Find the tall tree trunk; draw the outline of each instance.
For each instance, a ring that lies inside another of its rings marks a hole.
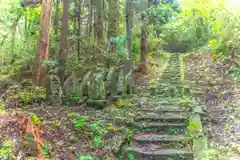
[[[92,21],[93,17],[92,10],[92,4],[90,0],[88,10],[89,10],[88,17],[88,35],[89,41],[92,37]]]
[[[117,45],[115,41],[111,40],[111,38],[116,37],[118,34],[118,21],[117,23],[119,12],[118,14],[119,10],[119,0],[108,0],[109,4],[109,8],[108,19],[109,19],[108,30],[107,36],[109,41],[110,41],[110,45],[109,58],[115,55],[117,47]],[[108,61],[107,66],[108,67],[110,67],[111,61]]]
[[[78,10],[78,0],[74,0],[75,9],[74,7],[75,11],[75,15],[73,16],[74,24],[74,33],[77,29],[77,24]]]
[[[103,27],[103,0],[97,0],[96,10],[97,10],[96,28],[97,40],[98,44],[103,44],[104,40]]]
[[[48,58],[48,57],[49,37],[51,24],[52,10],[52,0],[43,0],[42,3],[42,7],[40,23],[40,30],[38,42],[37,47],[36,59],[35,74],[35,83],[38,85],[44,84],[43,83],[42,79],[43,80],[45,72],[43,68],[42,69],[40,64],[42,60],[47,60]]]
[[[127,46],[128,50],[129,58],[132,59],[132,25],[133,21],[132,23],[133,18],[132,5],[132,1],[130,0],[126,0],[126,5],[125,3],[126,7],[125,6],[126,10],[126,28]]]
[[[108,32],[108,40],[110,40],[110,38],[115,37],[117,36],[118,32],[118,25],[117,21],[119,12],[118,4],[119,6],[119,0],[109,0],[109,16],[108,14],[109,19]]]
[[[64,0],[63,3],[63,12],[61,26],[61,33],[60,46],[59,63],[59,77],[61,82],[60,82],[62,87],[63,87],[64,81],[65,66],[67,51],[67,44],[68,28],[68,12],[69,4],[68,0]]]
[[[141,49],[140,64],[140,70],[143,74],[147,74],[147,28],[146,15],[144,12],[142,15],[142,21],[143,23],[141,27]]]
[[[55,35],[58,35],[59,23],[59,1],[61,0],[56,0],[56,10],[55,23]]]
[[[80,43],[81,29],[81,19],[82,5],[82,0],[79,0],[79,2],[77,12],[77,19],[78,25],[77,32],[78,40],[77,47],[78,57],[80,60]]]
[[[93,8],[93,19],[94,33],[94,40],[97,40],[97,29],[98,31],[97,26],[97,8],[95,5]]]

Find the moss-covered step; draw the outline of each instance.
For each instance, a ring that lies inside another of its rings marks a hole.
[[[164,100],[155,102],[154,101],[150,103],[153,105],[155,105],[155,107],[160,106],[173,106],[178,107],[178,105],[179,101],[173,101],[168,100]]]
[[[181,99],[182,98],[172,97],[160,97],[156,96],[158,97],[153,98],[155,97],[151,97],[151,100],[149,97],[149,102],[153,103],[154,104],[164,104],[168,103],[173,104],[177,104]]]
[[[178,123],[183,123],[187,122],[188,118],[189,117],[178,114],[177,116],[177,114],[173,115],[166,115],[150,114],[144,114],[146,115],[139,116],[134,118],[135,121],[138,122],[144,121],[147,122],[152,122],[150,121],[159,122],[166,122],[175,123],[173,122]]]
[[[183,134],[176,134],[174,135],[156,133],[158,134],[145,133],[143,132],[144,133],[140,133],[133,135],[132,139],[135,143],[140,144],[145,144],[143,145],[150,144],[156,144],[161,148],[182,148],[192,144],[192,139],[188,138]]]
[[[164,107],[148,108],[140,108],[139,111],[146,112],[151,112],[159,114],[161,113],[162,114],[166,112],[172,112],[174,113],[179,112],[179,114],[182,113],[180,114],[185,115],[187,114],[189,109],[187,108],[182,108],[178,107],[168,106],[169,107]]]
[[[134,122],[133,121],[132,126],[135,128],[139,130],[152,131],[159,131],[168,132],[169,130],[170,127],[171,129],[180,133],[185,133],[186,125],[186,123],[160,123],[152,122],[148,123],[142,122]]]
[[[151,150],[151,148],[146,148],[144,147],[140,148],[135,147],[131,148],[126,148],[125,150],[127,154],[126,154],[128,158],[132,156],[134,159],[141,160],[151,159],[152,160],[168,160],[171,158],[175,160],[193,160],[193,154],[191,150],[187,149],[161,149]]]

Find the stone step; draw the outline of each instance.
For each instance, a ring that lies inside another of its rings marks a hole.
[[[167,115],[151,114],[147,114],[143,115],[139,115],[135,118],[134,118],[136,122],[144,121],[147,122],[152,122],[150,121],[159,122],[170,122],[174,123],[175,121],[175,123],[179,122],[179,123],[183,122],[183,123],[187,122],[188,118],[187,116],[179,115],[181,114],[177,115],[176,114],[174,115]]]
[[[173,84],[177,84],[181,82],[180,79],[181,78],[175,79],[170,79],[170,77],[164,76],[158,81],[158,83],[163,84],[164,83],[168,83],[168,86],[172,84],[173,82]]]
[[[176,75],[181,76],[180,75],[180,71],[179,70],[178,72],[179,68],[175,68],[178,69],[177,71],[173,72],[173,70],[166,70],[162,72],[162,75],[168,74],[169,75],[178,76]],[[172,73],[177,73],[179,74],[175,75]]]
[[[185,135],[181,134],[175,135],[162,134],[158,134],[154,133],[155,134],[143,133],[139,133],[135,135],[131,138],[135,141],[143,143],[153,143],[170,142],[177,142],[181,143],[182,142],[188,142],[192,140],[186,138]]]
[[[172,87],[170,88],[174,87],[175,88],[179,87],[183,87],[183,85],[181,81],[180,80],[178,81],[173,82],[175,81],[168,81],[168,83],[164,82],[157,84],[156,88],[159,89],[164,89]]]
[[[168,106],[170,107],[157,107],[153,109],[154,108],[140,108],[139,111],[149,112],[158,113],[156,114],[163,113],[161,114],[168,112],[176,112],[174,113],[179,112],[183,112],[183,114],[187,114],[185,113],[189,111],[189,108],[174,107]]]
[[[186,141],[188,140],[181,140],[177,141],[176,139],[176,141],[168,139],[162,139],[160,142],[159,140],[153,141],[143,140],[141,141],[133,140],[133,145],[137,147],[141,147],[143,146],[149,148],[167,149],[172,148],[176,148],[174,149],[178,148],[180,149],[183,148],[192,148],[192,141],[190,140]]]
[[[158,109],[163,108],[161,109],[166,108],[170,108],[177,109],[182,107],[179,107],[179,102],[169,102],[165,101],[167,102],[161,101],[163,102],[159,102],[153,103],[149,106],[155,107],[153,108]]]
[[[191,150],[187,149],[161,149],[151,150],[151,148],[141,148],[134,147],[130,148],[126,148],[125,150],[128,155],[132,153],[132,154],[134,157],[134,159],[141,160],[151,159],[152,160],[169,160],[170,158],[176,160],[193,160],[193,154]]]
[[[132,126],[137,129],[139,130],[146,131],[161,131],[165,133],[185,133],[186,129],[186,125],[188,124],[184,123],[161,123],[151,122],[147,123],[141,122],[132,122]]]
[[[161,77],[160,76],[159,80],[164,80],[162,79],[166,80],[167,77],[167,80],[175,80],[180,79],[180,74],[178,73],[163,73]]]

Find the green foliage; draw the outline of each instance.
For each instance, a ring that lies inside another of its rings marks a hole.
[[[13,146],[13,141],[11,140],[7,140],[2,143],[4,144],[0,144],[0,159],[3,160],[8,160],[9,158],[13,158],[12,148]]]
[[[1,42],[0,50],[0,54],[1,60],[5,60],[0,65],[1,69],[0,74],[8,75],[10,76],[14,75],[19,72],[21,68],[29,64],[35,55],[36,42],[38,37],[39,23],[40,15],[39,17],[40,7],[36,8],[26,9],[22,8],[18,0],[14,0],[10,1],[5,1],[1,2],[0,9],[1,16],[0,20],[1,24],[0,35],[0,44]]]
[[[112,37],[111,40],[112,41],[117,45],[117,49],[116,52],[117,56],[121,59],[125,59],[129,57],[127,49],[125,46],[125,44],[126,38],[121,36],[116,36],[118,37]]]
[[[149,13],[149,18],[150,22],[155,23],[153,24],[161,25],[167,23],[172,17],[175,14],[179,11],[179,5],[177,1],[175,0],[173,2],[173,3],[160,2],[160,4],[156,6],[154,6],[154,5],[149,8],[148,15]]]
[[[19,95],[22,100],[23,100],[23,104],[26,105],[31,101],[32,97],[32,93],[25,90],[20,92],[19,91]]]
[[[138,57],[140,53],[140,41],[138,36],[133,36],[132,45],[132,57],[136,64],[137,62],[138,64],[138,60],[139,58]]]
[[[93,143],[95,148],[98,148],[102,145],[103,141],[103,133],[102,128],[100,123],[96,122],[97,123],[93,123],[89,125],[91,127],[91,131],[88,133],[93,139]]]
[[[33,114],[32,116],[32,120],[34,125],[39,125],[40,124],[40,120],[37,115]]]
[[[76,128],[80,129],[86,125],[88,123],[86,121],[90,118],[87,116],[81,116],[80,114],[74,113],[69,114],[70,118],[71,116],[71,121],[74,125]]]
[[[128,155],[128,159],[130,160],[134,160],[134,156],[132,152],[128,152],[127,155]]]
[[[81,116],[80,114],[74,113],[70,113],[72,114],[69,114],[71,122],[72,122],[77,129],[81,129],[80,130],[85,132],[92,138],[94,147],[97,148],[101,146],[103,142],[103,134],[104,132],[102,124],[99,122],[94,122],[91,120],[90,120],[88,116]]]
[[[34,99],[40,99],[45,98],[45,88],[34,86],[29,86],[31,87],[20,88],[18,92],[19,96],[23,102],[24,105],[26,105]]]
[[[50,156],[50,147],[48,143],[44,143],[42,147],[42,152],[45,158],[51,157]]]
[[[190,98],[185,96],[186,97],[183,97],[179,104],[181,107],[192,108],[194,107],[194,104]]]
[[[27,21],[27,26],[25,26],[25,35],[28,36],[32,36],[37,39],[39,34],[39,28],[40,20],[40,16],[41,8],[39,7],[36,7],[32,8],[25,8],[24,10],[24,14],[25,18]]]
[[[83,156],[79,155],[77,159],[78,160],[94,160],[92,156],[88,155],[89,156]]]

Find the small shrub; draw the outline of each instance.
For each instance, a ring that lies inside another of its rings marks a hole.
[[[88,116],[82,116],[79,114],[75,113],[71,113],[70,116],[71,121],[77,129],[80,129],[85,132],[92,138],[94,147],[97,148],[101,146],[103,142],[103,134],[104,132],[102,124],[99,121],[98,123],[91,120],[90,120]]]

